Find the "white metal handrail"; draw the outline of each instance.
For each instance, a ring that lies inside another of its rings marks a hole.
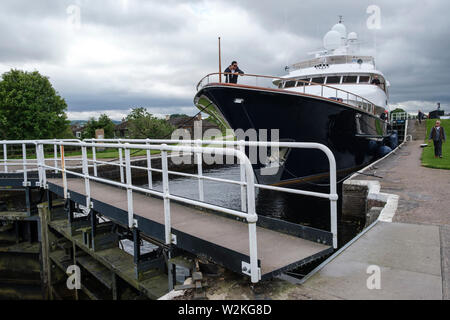
[[[150,144],[165,144],[210,145],[221,145],[236,148],[245,153],[245,147],[281,147],[305,149],[317,149],[322,151],[328,157],[330,172],[330,193],[323,193],[287,188],[266,185],[255,183],[256,188],[283,192],[289,193],[330,199],[330,209],[331,231],[333,235],[333,246],[337,249],[337,203],[338,197],[337,193],[336,170],[336,162],[333,154],[329,148],[324,145],[317,143],[285,142],[242,141],[216,140],[180,140],[158,139],[87,139],[84,141],[93,143],[100,142],[111,142]],[[199,184],[199,194],[203,194],[203,180],[209,180],[221,182],[227,181],[223,179],[209,177],[200,175],[203,161],[197,161],[199,174],[197,175],[184,173],[170,172],[172,174],[177,174],[182,176],[198,178]],[[246,206],[245,187],[246,187],[245,178],[245,173],[241,166],[240,178],[241,182],[229,180],[227,182],[241,185],[241,207],[243,211]],[[160,172],[158,169],[148,169],[150,176],[152,171]],[[148,159],[148,163],[152,162]]]
[[[47,188],[47,170],[61,172],[63,181],[64,197],[68,198],[68,174],[84,179],[86,198],[86,207],[91,209],[91,199],[90,182],[95,181],[127,189],[128,225],[131,229],[136,227],[133,205],[133,191],[136,191],[162,197],[164,201],[165,233],[165,242],[169,244],[173,243],[171,227],[170,201],[173,200],[221,212],[245,219],[249,227],[250,274],[252,282],[258,282],[260,278],[260,272],[258,268],[256,232],[256,223],[258,219],[255,206],[255,188],[265,189],[303,195],[325,198],[330,199],[331,232],[333,236],[333,247],[337,249],[337,207],[336,164],[333,154],[326,146],[316,143],[279,142],[235,141],[211,140],[172,140],[130,139],[90,139],[83,142],[77,141],[29,141],[23,142],[9,141],[4,144],[35,144],[36,150],[37,162],[40,186]],[[245,153],[245,146],[254,147],[276,147],[318,149],[325,153],[328,159],[330,168],[330,193],[323,193],[257,184],[254,181],[254,174],[251,163]],[[204,202],[203,180],[208,180],[239,185],[241,189],[241,210],[226,208]],[[239,160],[240,168],[240,181],[204,176],[202,169],[202,158],[203,154],[216,154],[235,157]],[[119,163],[105,162],[120,167],[124,172],[120,182],[99,177],[96,168],[96,164],[103,165],[105,161],[96,160],[95,148],[110,148],[119,150],[119,156],[123,151],[126,159],[119,159]],[[169,174],[197,178],[199,182],[199,200],[183,198],[170,193],[169,184]],[[197,157],[198,173],[194,174],[171,171],[168,167],[168,152],[182,152],[191,153]],[[133,185],[131,169],[147,170],[151,182],[152,171],[162,173],[163,186],[162,191],[155,190],[151,184],[146,187]],[[66,165],[64,154],[64,147],[81,148],[82,173],[70,170]],[[131,150],[145,150],[147,157],[147,167],[136,166],[131,164]],[[153,149],[161,152],[162,169],[152,168],[150,154]],[[59,148],[59,157],[47,159],[44,152],[44,146],[53,146],[55,151]],[[87,148],[93,149],[92,159],[88,158]],[[205,147],[204,144],[221,145],[227,147]],[[89,174],[89,167],[94,167],[94,174]],[[24,168],[27,163],[25,152],[23,160]],[[24,182],[28,178],[24,170]],[[48,165],[49,160],[55,165]],[[5,162],[5,166],[11,165]]]
[[[410,118],[410,115],[406,112],[393,112],[390,114],[390,118],[391,122],[393,121],[402,120],[406,120]]]
[[[68,141],[66,142],[74,141],[81,142],[77,139],[55,139],[51,140],[47,139],[48,140],[0,140],[1,150],[3,150],[3,159],[1,162],[0,171],[3,167],[3,171],[0,172],[8,173],[8,166],[21,166],[23,173],[23,186],[29,186],[30,184],[28,180],[28,172],[36,170],[29,169],[29,167],[38,167],[38,159],[27,159],[27,146],[33,146],[34,152],[36,149],[35,147],[38,141]],[[22,151],[22,159],[8,159],[8,146],[18,146]],[[53,160],[56,167],[57,163],[57,158],[58,156],[56,146],[54,148],[54,159],[46,159],[49,160]]]
[[[189,147],[183,146],[153,145],[121,144],[96,143],[46,142],[37,142],[39,173],[39,177],[41,185],[47,187],[46,170],[56,170],[62,173],[65,198],[68,192],[67,177],[67,173],[84,179],[85,183],[86,203],[86,208],[91,208],[91,202],[90,181],[96,181],[120,187],[126,188],[127,192],[128,220],[128,224],[130,228],[136,227],[136,221],[134,220],[133,199],[133,191],[137,191],[162,197],[164,201],[165,231],[165,243],[170,244],[173,242],[171,230],[170,200],[175,200],[180,202],[218,211],[246,219],[249,228],[250,273],[252,282],[258,282],[260,278],[257,255],[256,224],[258,217],[255,210],[254,176],[251,164],[245,154],[239,150],[219,148]],[[169,190],[168,153],[173,151],[199,153],[217,153],[236,157],[244,168],[247,179],[246,183],[247,203],[246,212],[225,208],[200,201],[188,199],[171,194]],[[162,192],[147,188],[132,185],[131,164],[130,149],[155,150],[159,150],[162,155],[163,187]],[[88,169],[87,147],[113,148],[125,151],[125,174],[126,182],[118,182],[90,175]],[[83,167],[82,173],[71,171],[65,168],[64,151],[64,146],[81,147],[82,151]],[[45,157],[43,151],[43,145],[55,145],[60,147],[61,153],[61,167],[56,167],[45,164]]]
[[[336,64],[347,64],[351,62],[357,63],[357,60],[360,59],[365,63],[369,63],[375,66],[375,61],[373,57],[369,56],[364,56],[342,55],[338,55],[335,56],[320,57],[297,63],[295,63],[290,67],[294,70],[314,67],[324,63],[329,65]]]

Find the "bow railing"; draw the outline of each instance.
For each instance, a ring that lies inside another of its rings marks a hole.
[[[348,91],[325,84],[317,83],[311,81],[301,80],[293,78],[284,78],[272,76],[251,74],[223,73],[216,72],[218,73],[211,73],[203,77],[198,83],[196,87],[198,91],[207,86],[212,84],[217,85],[217,84],[231,86],[249,86],[276,91],[285,91],[286,89],[290,92],[309,95],[318,96],[322,98],[330,99],[347,105],[351,107],[360,109],[372,114],[376,113],[376,105],[367,99]],[[229,83],[221,81],[222,77],[224,78],[229,75],[238,75],[238,84]],[[288,88],[279,88],[279,86],[273,83],[294,82],[293,85]]]

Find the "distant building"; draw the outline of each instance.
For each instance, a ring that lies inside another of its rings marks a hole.
[[[429,118],[432,119],[440,119],[441,116],[444,116],[444,110],[438,110],[440,109],[432,111],[429,114]]]
[[[188,116],[178,117],[173,117],[168,119],[167,121],[173,126],[177,129],[184,129],[188,130],[192,138],[193,138],[194,128],[194,123],[197,121],[201,121],[202,131],[202,135],[204,134],[206,130],[211,129],[220,129],[216,124],[210,121],[202,119],[201,114],[200,114],[194,118]]]
[[[81,139],[83,130],[84,130],[84,126],[79,124],[80,123],[75,123],[70,126],[71,131],[76,138]]]
[[[121,123],[116,125],[114,130],[114,134],[116,138],[127,138],[129,137],[128,128],[128,121],[122,121]]]

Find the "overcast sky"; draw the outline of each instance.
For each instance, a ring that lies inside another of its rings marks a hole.
[[[378,69],[391,81],[390,102],[393,107],[401,106],[413,112],[420,108],[426,111],[433,110],[439,100],[443,109],[450,111],[450,39],[450,1],[404,1],[325,0],[317,1],[297,0],[213,1],[75,0],[0,0],[0,74],[14,68],[30,71],[36,70],[49,77],[56,90],[67,100],[69,119],[84,119],[105,112],[118,121],[133,107],[146,107],[151,112],[159,115],[177,113],[196,114],[193,99],[197,82],[208,73],[217,72],[217,37],[221,35],[223,70],[231,60],[237,59],[244,72],[283,76],[285,66],[308,58],[308,52],[321,49],[323,36],[338,21],[338,15],[343,15],[347,30],[357,32],[362,43],[362,52],[376,56]],[[379,30],[368,29],[366,22],[372,16],[366,12],[369,5],[378,5],[381,13]]]

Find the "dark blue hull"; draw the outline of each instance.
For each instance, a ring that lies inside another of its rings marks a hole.
[[[217,84],[204,87],[196,95],[195,102],[198,108],[217,116],[223,117],[227,125],[234,130],[241,129],[245,131],[249,129],[279,129],[279,141],[315,142],[323,144],[329,147],[335,156],[339,178],[371,163],[378,157],[377,152],[383,140],[387,135],[387,124],[378,117],[340,102],[325,98],[283,91],[242,86]],[[298,181],[307,178],[324,178],[328,177],[329,167],[327,158],[320,150],[292,149],[288,154],[282,173],[276,178],[261,177],[259,173],[262,164],[254,164],[254,169],[260,183],[278,184],[284,182]]]

